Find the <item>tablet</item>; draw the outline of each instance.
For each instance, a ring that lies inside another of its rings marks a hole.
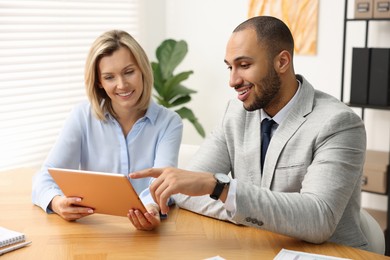
[[[62,191],[66,197],[79,197],[83,199],[78,205],[93,208],[95,213],[97,213],[121,216],[127,216],[129,209],[137,209],[144,213],[146,212],[145,207],[127,177],[122,174],[118,174],[67,169],[53,168],[49,168],[48,171]]]

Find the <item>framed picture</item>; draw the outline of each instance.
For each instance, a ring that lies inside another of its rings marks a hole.
[[[249,3],[248,18],[261,15],[267,15],[276,17],[285,22],[290,29],[293,35],[295,43],[295,54],[310,55],[315,55],[317,51],[317,39],[318,17],[318,10],[319,0],[293,0],[295,1],[287,0],[250,0]]]

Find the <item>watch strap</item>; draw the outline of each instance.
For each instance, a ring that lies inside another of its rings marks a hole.
[[[218,200],[221,195],[226,184],[220,182],[216,179],[217,182],[215,187],[213,191],[210,195],[211,198],[215,200]]]

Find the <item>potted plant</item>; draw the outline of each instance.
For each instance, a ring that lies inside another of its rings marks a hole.
[[[186,71],[174,74],[174,71],[178,65],[182,62],[188,51],[187,43],[183,40],[178,41],[171,39],[166,39],[158,47],[156,51],[157,62],[150,62],[153,70],[155,95],[156,102],[168,108],[175,108],[175,111],[180,115],[182,119],[186,119],[190,121],[201,136],[205,138],[205,131],[191,109],[183,105],[189,102],[192,94],[197,92],[184,86],[181,83],[189,77],[194,71]]]

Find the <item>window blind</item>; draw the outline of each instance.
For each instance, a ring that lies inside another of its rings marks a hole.
[[[102,33],[111,29],[124,29],[137,39],[139,33],[138,0],[37,0],[1,0],[0,5],[0,170],[4,170],[19,167],[40,167],[56,139],[65,119],[74,105],[86,99],[84,84],[84,65],[88,50],[94,40]]]

